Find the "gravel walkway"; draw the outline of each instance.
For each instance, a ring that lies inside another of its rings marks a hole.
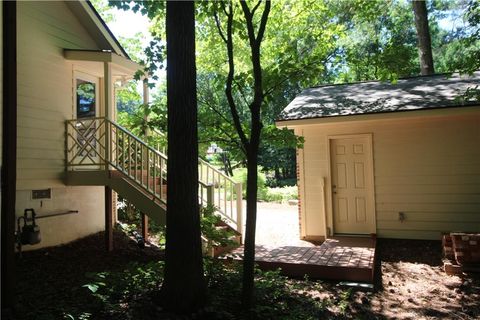
[[[279,203],[257,202],[257,210],[256,245],[275,246],[289,245],[292,246],[314,246],[310,243],[299,239],[299,234],[298,207],[294,205]]]

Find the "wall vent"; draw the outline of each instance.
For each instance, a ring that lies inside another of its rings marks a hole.
[[[51,199],[52,197],[52,193],[50,188],[48,189],[46,189],[32,190],[32,200],[44,200]]]

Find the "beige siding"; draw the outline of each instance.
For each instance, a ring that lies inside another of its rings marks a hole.
[[[61,176],[64,169],[64,120],[72,118],[73,109],[72,84],[72,64],[63,58],[63,48],[98,49],[96,44],[64,2],[56,1],[54,2],[18,2],[18,174],[17,189],[24,189],[38,188],[44,185],[55,187],[63,186]]]
[[[374,169],[377,234],[381,237],[430,239],[439,239],[441,232],[452,231],[480,231],[480,113],[466,117],[458,116],[351,122],[353,123],[301,126],[305,138],[304,165],[305,203],[301,203],[307,222],[305,226],[307,236],[324,235],[322,217],[322,209],[321,178],[326,177],[326,200],[328,227],[332,228],[331,217],[331,202],[329,168],[327,152],[327,136],[331,135],[373,133]],[[398,220],[398,212],[404,212],[406,219],[402,222]]]
[[[60,213],[72,210],[78,210],[79,213],[46,218],[36,220],[41,230],[42,241],[38,245],[30,246],[24,246],[21,250],[29,250],[62,244],[81,238],[96,232],[104,230],[102,210],[104,199],[103,187],[89,187],[87,192],[85,187],[64,187],[52,189],[52,200],[45,200],[41,202],[37,200],[31,200],[31,192],[27,190],[17,191],[17,207],[34,208],[38,216],[54,213]]]
[[[104,199],[102,189],[93,187],[66,187],[63,182],[64,164],[64,121],[73,117],[73,64],[63,58],[63,48],[84,49],[100,49],[89,34],[63,1],[46,2],[42,1],[18,1],[18,122],[17,191],[17,215],[22,214],[25,208],[33,208],[41,214],[53,213],[68,210],[79,210],[80,214],[44,219],[39,221],[43,239],[39,247],[61,244],[100,230],[103,226]],[[31,200],[31,189],[53,188],[52,199],[44,201]]]

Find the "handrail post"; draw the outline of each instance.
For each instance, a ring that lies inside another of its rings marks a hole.
[[[207,205],[209,206],[213,206],[214,204],[214,185],[212,184],[208,184],[207,186],[206,184],[207,196]]]
[[[242,188],[242,183],[235,183],[236,204],[237,216],[236,220],[237,224],[237,231],[241,234],[243,234],[243,209]]]
[[[110,150],[110,134],[109,121],[113,115],[113,94],[112,75],[112,71],[110,62],[104,62],[104,98],[105,134],[105,170],[108,171],[109,169],[109,164],[111,159]]]
[[[110,133],[111,128],[109,126],[109,122],[107,118],[104,119],[105,140],[105,149],[104,147],[105,153],[105,170],[108,171],[109,169],[109,164],[111,159],[110,156],[110,146],[111,140]]]
[[[68,125],[68,120],[66,120],[65,123],[65,155],[64,153],[65,159],[65,171],[68,171],[69,167],[68,165],[69,163],[69,154],[68,149],[69,144]]]

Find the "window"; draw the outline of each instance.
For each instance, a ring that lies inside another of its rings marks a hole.
[[[77,116],[77,119],[95,117],[96,115],[96,92],[95,83],[87,81],[81,79],[77,79],[76,82]]]

